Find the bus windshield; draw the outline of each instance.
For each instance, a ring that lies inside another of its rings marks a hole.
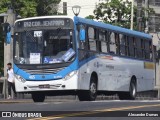
[[[75,52],[73,44],[73,39],[72,34],[73,30],[69,29],[58,28],[54,29],[45,29],[39,30],[41,29],[35,30],[25,30],[21,32],[16,32],[15,35],[14,41],[15,47],[14,58],[14,62],[17,64],[48,64],[68,62],[73,60],[75,55]]]

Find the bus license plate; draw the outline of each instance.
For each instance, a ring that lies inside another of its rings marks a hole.
[[[46,85],[39,85],[39,88],[50,88],[50,85],[48,84],[44,84]]]

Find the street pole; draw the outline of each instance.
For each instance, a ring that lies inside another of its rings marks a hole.
[[[134,11],[134,0],[132,0],[131,11],[131,22],[130,29],[133,30],[133,23]]]
[[[149,2],[148,0],[145,0],[145,19],[146,17],[145,24],[145,33],[148,33],[149,32],[148,23],[148,11],[147,10],[149,7],[148,1]]]
[[[138,31],[142,31],[142,14],[141,16],[142,8],[142,0],[138,0],[137,3],[137,25]]]
[[[13,53],[12,55],[13,51],[13,47],[12,49],[13,45],[13,41],[11,38],[11,43],[9,44],[4,43],[4,76],[8,75],[7,74],[7,63],[10,62],[12,63],[13,61]],[[9,8],[7,12],[8,16],[4,18],[6,19],[4,21],[9,23],[11,26],[11,35],[13,35],[13,27],[15,20],[16,16],[14,12],[13,13],[13,9]]]

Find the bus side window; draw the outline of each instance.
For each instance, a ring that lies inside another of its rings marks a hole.
[[[134,57],[137,58],[137,51],[136,42],[137,42],[135,37],[133,37],[133,40],[134,44],[133,42],[134,46]]]
[[[119,34],[117,33],[115,33],[115,38],[116,50],[116,54],[119,55],[120,53],[120,41]]]
[[[97,49],[97,44],[96,46],[97,43],[95,37],[95,33],[96,35],[95,30],[95,29],[91,27],[88,27],[88,38],[89,46],[89,50],[94,51],[98,50]]]
[[[110,34],[110,53],[112,54],[116,54],[116,49],[115,38],[115,34],[116,33],[112,32]]]
[[[124,37],[125,41],[125,55],[128,56],[129,56],[129,38],[128,40],[129,37],[125,35]]]
[[[141,46],[142,48],[141,44],[141,40],[142,39],[138,38],[136,40],[136,47],[137,47],[136,51],[137,55],[136,53],[137,58],[142,58],[142,50]]]
[[[150,40],[149,43],[149,59],[152,60],[153,60],[154,56],[153,57],[154,51],[154,46],[152,46],[152,42]]]
[[[125,36],[121,34],[119,34],[120,42],[120,55],[125,56]]]
[[[134,41],[133,37],[129,37],[129,56],[134,57],[135,57],[134,52]]]
[[[99,35],[100,47],[100,52],[108,53],[107,52],[107,41],[105,33],[105,31],[99,31]]]
[[[144,52],[145,56],[145,59],[148,59],[149,61],[150,57],[150,45],[148,40],[143,41],[145,42],[145,48]]]
[[[87,45],[86,40],[82,42],[80,39],[80,29],[84,28],[85,30],[86,28],[86,26],[81,24],[79,25],[77,25],[77,29],[76,34],[77,40],[79,41],[78,48],[82,49],[86,49]],[[86,32],[86,34],[87,34],[87,33]]]

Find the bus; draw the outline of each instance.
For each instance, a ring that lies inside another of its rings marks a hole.
[[[76,16],[72,17],[64,16],[45,16],[43,17],[36,17],[21,19],[15,21],[13,47],[13,56],[15,79],[15,83],[16,91],[20,93],[30,93],[34,102],[42,102],[45,100],[45,96],[64,95],[78,95],[79,101],[94,101],[99,93],[109,95],[114,94],[118,94],[119,98],[122,99],[134,100],[136,98],[137,92],[153,90],[155,85],[155,70],[154,51],[152,43],[152,36],[144,33],[100,22],[83,18]]]

